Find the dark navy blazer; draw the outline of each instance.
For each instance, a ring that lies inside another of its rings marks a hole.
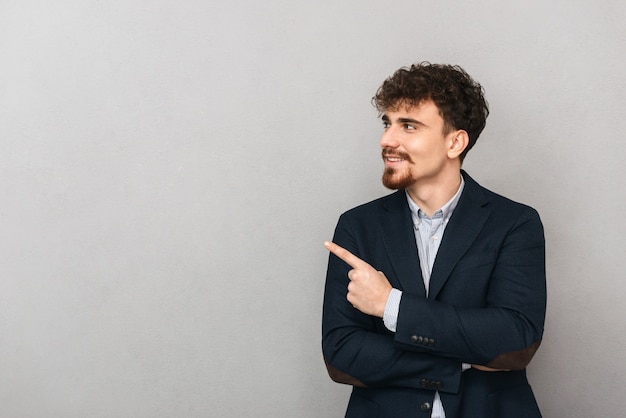
[[[376,418],[430,417],[434,391],[439,391],[448,418],[508,418],[541,416],[524,370],[541,342],[546,308],[545,247],[543,228],[538,214],[534,209],[502,197],[480,186],[464,171],[465,186],[457,206],[447,226],[432,270],[428,298],[424,288],[411,216],[404,190],[399,191],[350,210],[340,217],[333,241],[358,256],[386,275],[392,286],[403,291],[395,334],[387,331],[381,319],[361,313],[346,300],[349,266],[331,253],[329,260],[323,308],[323,352],[330,376],[336,381],[354,386],[345,417]],[[462,372],[462,363],[485,365],[510,371],[488,372],[471,369]]]

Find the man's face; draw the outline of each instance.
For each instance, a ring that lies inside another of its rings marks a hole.
[[[406,188],[436,180],[443,172],[449,162],[448,154],[449,138],[454,132],[444,136],[444,119],[440,116],[438,107],[431,101],[423,101],[419,105],[410,107],[401,105],[384,113],[382,117],[385,129],[381,139],[382,155],[385,165],[383,177],[383,183],[387,188],[394,189]]]

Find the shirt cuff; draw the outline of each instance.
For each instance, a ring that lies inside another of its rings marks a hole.
[[[399,311],[399,307],[402,294],[402,291],[392,288],[387,301],[383,317],[384,324],[386,328],[393,332],[397,331],[396,330]]]

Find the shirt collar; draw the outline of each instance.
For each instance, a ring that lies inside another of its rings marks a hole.
[[[453,197],[440,209],[434,212],[433,218],[440,216],[444,219],[444,223],[448,221],[457,205],[461,195],[464,188],[465,183],[462,175],[461,177],[461,182],[459,188]],[[411,199],[406,189],[405,192],[407,199],[414,223],[419,223],[420,218],[427,218],[426,213],[420,209],[418,205]]]

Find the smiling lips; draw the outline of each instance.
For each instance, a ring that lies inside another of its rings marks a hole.
[[[382,152],[382,157],[385,162],[392,163],[398,163],[402,161],[406,161],[411,162],[411,157],[407,154],[402,152],[392,151],[388,149],[383,149]]]

